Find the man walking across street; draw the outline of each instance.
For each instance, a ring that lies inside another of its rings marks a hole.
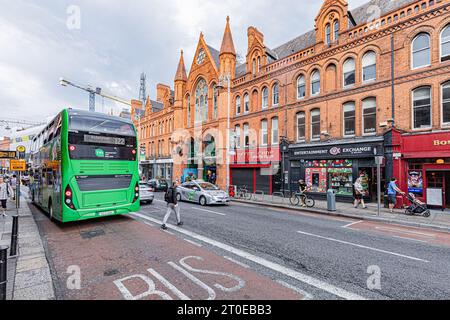
[[[165,200],[167,203],[167,212],[163,220],[162,228],[163,230],[167,230],[167,228],[166,224],[171,214],[172,213],[176,213],[175,214],[177,221],[177,225],[182,227],[183,223],[181,220],[180,213],[180,208],[178,204],[176,190],[179,184],[178,180],[174,182],[173,186],[169,187],[165,195]]]
[[[7,202],[8,198],[12,196],[13,195],[13,191],[10,185],[4,182],[4,180],[3,176],[0,176],[0,206],[1,216],[6,217]]]

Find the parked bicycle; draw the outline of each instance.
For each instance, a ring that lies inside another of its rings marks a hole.
[[[301,203],[305,205],[308,208],[313,208],[315,205],[315,200],[309,196],[305,193],[295,192],[296,193],[292,193],[290,198],[290,202],[293,206],[297,206],[301,204]]]
[[[245,185],[240,187],[239,187],[237,191],[236,197],[242,199],[247,200],[251,200],[252,196],[252,194],[248,191],[248,187]]]

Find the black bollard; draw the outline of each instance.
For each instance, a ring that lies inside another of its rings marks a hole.
[[[10,256],[13,257],[17,255],[17,251],[18,233],[18,220],[19,216],[17,215],[15,215],[11,218],[13,218],[12,232],[11,239],[11,245]]]
[[[5,300],[6,300],[7,282],[7,253],[8,247],[6,246],[0,246],[0,301]]]

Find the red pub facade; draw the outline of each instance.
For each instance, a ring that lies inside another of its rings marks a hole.
[[[427,133],[403,133],[393,129],[392,136],[393,158],[393,176],[399,180],[399,187],[404,190],[414,194],[420,199],[425,202],[431,207],[442,208],[450,208],[450,131]],[[403,204],[401,200],[399,206]]]

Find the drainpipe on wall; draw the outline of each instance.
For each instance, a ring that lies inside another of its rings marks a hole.
[[[395,45],[394,34],[392,34],[391,37],[391,99],[392,119],[392,127],[395,127]]]

